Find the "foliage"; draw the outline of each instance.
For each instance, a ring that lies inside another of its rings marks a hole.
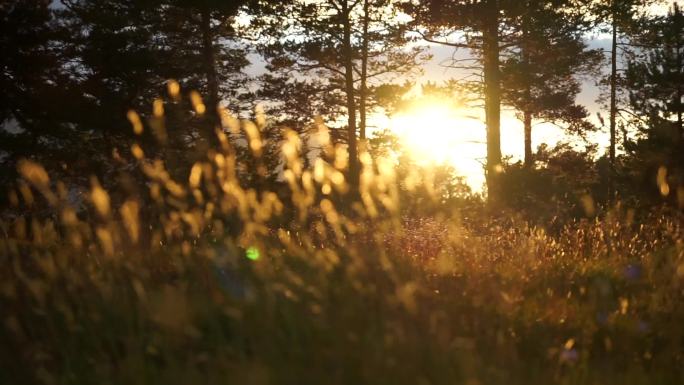
[[[592,217],[597,214],[598,203],[602,201],[600,172],[595,161],[596,147],[591,145],[583,150],[577,150],[567,143],[562,143],[552,148],[542,144],[534,157],[538,164],[536,168],[530,168],[519,162],[504,167],[502,178],[505,206],[514,212],[523,214],[527,219],[542,226],[550,224],[556,225],[583,218]]]
[[[684,382],[684,216],[681,83],[682,15],[676,6],[668,16],[632,23],[645,1],[527,1],[489,0],[475,1],[323,0],[319,1],[121,0],[10,0],[0,3],[0,49],[11,54],[0,57],[0,183],[8,186],[0,208],[0,384],[192,384],[196,383],[369,384],[664,384]],[[488,174],[493,205],[474,194],[450,165],[428,164],[412,157],[389,130],[359,142],[358,155],[350,146],[364,136],[366,111],[402,109],[410,83],[391,76],[411,74],[425,57],[415,45],[413,26],[426,39],[473,50],[484,80],[469,90],[426,84],[422,93],[438,99],[467,98],[472,90],[484,96],[488,135]],[[501,100],[542,119],[584,118],[584,110],[574,103],[580,59],[594,59],[578,35],[590,8],[618,34],[637,34],[641,50],[631,52],[623,86],[629,91],[635,134],[624,130],[625,154],[599,157],[597,145],[539,147],[533,167],[501,162],[499,126]],[[243,71],[248,63],[244,37],[267,59],[262,91],[253,92]],[[611,206],[605,183],[618,171],[622,200]],[[257,97],[268,103],[251,111],[243,103]],[[550,37],[559,39],[541,49],[528,47]],[[394,6],[401,4],[415,18],[410,23]]]
[[[684,310],[679,299],[684,281],[684,256],[681,214],[656,211],[641,218],[619,209],[600,220],[568,222],[554,234],[509,217],[489,217],[480,209],[462,211],[462,216],[404,216],[397,184],[406,183],[387,162],[361,154],[360,200],[343,203],[347,184],[338,166],[345,162],[317,160],[312,169],[302,168],[297,134],[286,133],[282,149],[287,164],[284,174],[289,194],[243,188],[238,178],[232,140],[219,134],[220,147],[192,167],[186,181],[172,179],[161,163],[145,157],[135,161],[148,180],[139,190],[152,202],[130,195],[118,205],[94,177],[82,211],[68,203],[62,183],[52,180],[41,166],[29,160],[18,163],[23,183],[11,196],[11,205],[25,214],[13,215],[6,209],[0,241],[0,259],[2,319],[0,379],[4,383],[270,383],[374,383],[387,381],[395,384],[472,382],[491,384],[618,382],[627,384],[674,383],[684,380],[681,345]],[[48,215],[34,211],[38,202],[51,207]],[[260,148],[255,144],[250,149],[258,158]]]
[[[649,27],[638,41],[644,47],[640,56],[635,56],[629,61],[626,76],[626,87],[629,92],[630,107],[634,114],[629,126],[637,131],[635,136],[625,136],[625,148],[627,152],[623,181],[625,185],[625,195],[640,197],[647,201],[657,201],[661,196],[668,197],[673,204],[677,204],[678,195],[684,195],[684,126],[682,117],[684,113],[682,80],[684,79],[684,16],[676,4],[667,15],[651,21]],[[653,175],[660,175],[656,180]]]
[[[61,62],[54,41],[59,39],[59,34],[55,31],[53,14],[49,7],[49,2],[40,0],[22,1],[4,1],[0,6],[0,50],[4,53],[0,59],[0,86],[3,91],[0,96],[0,183],[5,184],[16,178],[14,163],[20,158],[41,155],[43,160],[52,166],[53,172],[74,163],[78,157],[73,151],[81,142],[80,133],[68,125],[69,111],[73,111],[71,101],[79,95],[69,78],[59,70]]]
[[[539,121],[561,125],[571,133],[583,135],[596,129],[587,119],[588,113],[586,107],[576,104],[576,98],[581,89],[579,76],[597,72],[602,56],[600,51],[588,49],[582,35],[587,31],[586,16],[571,7],[573,2],[553,1],[527,1],[520,3],[520,7],[510,18],[511,33],[505,37],[506,41],[513,45],[506,53],[501,66],[502,76],[503,102],[513,107],[524,125],[525,163],[528,167],[533,165],[531,140],[534,121]]]
[[[7,100],[2,99],[2,150],[8,154],[3,161],[3,176],[11,180],[15,166],[18,158],[31,156],[44,162],[51,172],[87,186],[87,173],[106,175],[106,184],[118,173],[115,150],[122,152],[133,135],[127,114],[130,109],[138,110],[140,121],[145,125],[155,119],[149,102],[166,87],[168,79],[180,79],[183,90],[197,90],[209,96],[205,109],[207,114],[188,114],[189,97],[180,114],[168,114],[164,146],[178,146],[176,150],[193,148],[206,150],[207,140],[214,137],[212,128],[202,131],[197,128],[208,127],[200,122],[213,116],[218,98],[233,102],[243,91],[236,85],[244,83],[243,69],[248,63],[231,24],[240,3],[193,1],[143,1],[65,0],[58,6],[46,1],[10,1],[3,5],[3,27],[14,29],[4,40],[3,51],[14,52],[3,66],[3,73],[10,76],[3,81],[9,92]],[[13,129],[5,129],[6,124],[17,126]],[[206,10],[207,18],[199,17]]]
[[[291,125],[296,131],[302,132],[311,126],[303,118],[320,115],[331,129],[338,132],[333,136],[349,146],[350,174],[357,174],[357,137],[366,138],[367,115],[383,107],[380,103],[388,100],[382,97],[383,86],[393,83],[393,77],[400,76],[410,77],[419,71],[418,65],[427,59],[421,46],[408,44],[416,40],[409,37],[406,23],[401,22],[393,1],[381,0],[350,1],[346,0],[306,1],[292,0],[274,5],[267,1],[261,8],[260,20],[255,24],[268,33],[269,38],[259,41],[259,50],[267,62],[268,73],[260,77],[264,85],[258,93],[259,97],[267,102],[268,111],[277,119]]]

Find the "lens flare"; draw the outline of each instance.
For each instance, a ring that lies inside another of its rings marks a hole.
[[[251,260],[254,261],[258,260],[260,257],[260,253],[257,247],[249,247],[246,251],[246,257]]]

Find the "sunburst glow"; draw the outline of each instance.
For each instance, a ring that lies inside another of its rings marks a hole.
[[[485,136],[484,126],[481,121],[469,115],[468,111],[437,99],[430,99],[416,103],[404,111],[392,116],[390,123],[392,130],[400,137],[403,144],[419,164],[448,163],[454,166],[457,172],[466,178],[471,187],[478,189],[484,181],[482,164],[485,148],[484,144]]]

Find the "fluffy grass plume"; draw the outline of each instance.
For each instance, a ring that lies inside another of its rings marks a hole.
[[[285,166],[281,176],[285,189],[246,188],[237,175],[236,144],[221,130],[217,148],[191,167],[184,178],[175,181],[162,160],[146,158],[139,144],[132,144],[130,164],[140,169],[139,193],[116,198],[95,177],[81,207],[72,207],[65,186],[51,179],[40,164],[25,160],[18,165],[22,180],[9,197],[13,208],[0,225],[0,384],[618,384],[684,384],[684,248],[681,215],[657,211],[638,217],[619,207],[598,219],[571,221],[553,234],[515,219],[494,218],[482,209],[462,220],[458,213],[434,216],[403,215],[399,186],[435,191],[429,178],[400,180],[391,163],[362,152],[360,184],[355,191],[344,178],[348,161],[329,142],[330,135],[320,126],[322,157],[308,167],[302,159],[300,137],[288,131],[281,146]],[[258,133],[263,121],[241,123],[226,115],[223,120],[232,132],[245,131],[249,150],[256,159],[264,150]],[[144,129],[137,113],[128,114],[137,135]],[[205,111],[200,97],[193,98],[195,109]],[[163,106],[157,106],[154,116],[163,114]]]

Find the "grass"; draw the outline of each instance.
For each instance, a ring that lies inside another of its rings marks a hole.
[[[141,194],[116,201],[93,179],[87,207],[81,210],[69,206],[64,186],[52,181],[40,165],[25,160],[19,167],[24,180],[11,195],[12,207],[1,224],[0,251],[0,384],[605,384],[684,384],[684,241],[681,214],[656,209],[635,219],[631,211],[617,207],[600,218],[571,221],[553,234],[514,218],[497,217],[478,209],[465,221],[458,215],[403,216],[400,186],[391,164],[364,155],[358,199],[352,198],[343,176],[344,159],[316,162],[310,171],[302,167],[297,136],[288,134],[283,147],[287,195],[244,188],[236,175],[234,148],[229,138],[220,135],[220,147],[192,168],[186,181],[174,180],[162,163],[147,159],[135,145],[130,163],[139,165]],[[263,148],[257,130],[249,129],[249,145],[256,158]]]

